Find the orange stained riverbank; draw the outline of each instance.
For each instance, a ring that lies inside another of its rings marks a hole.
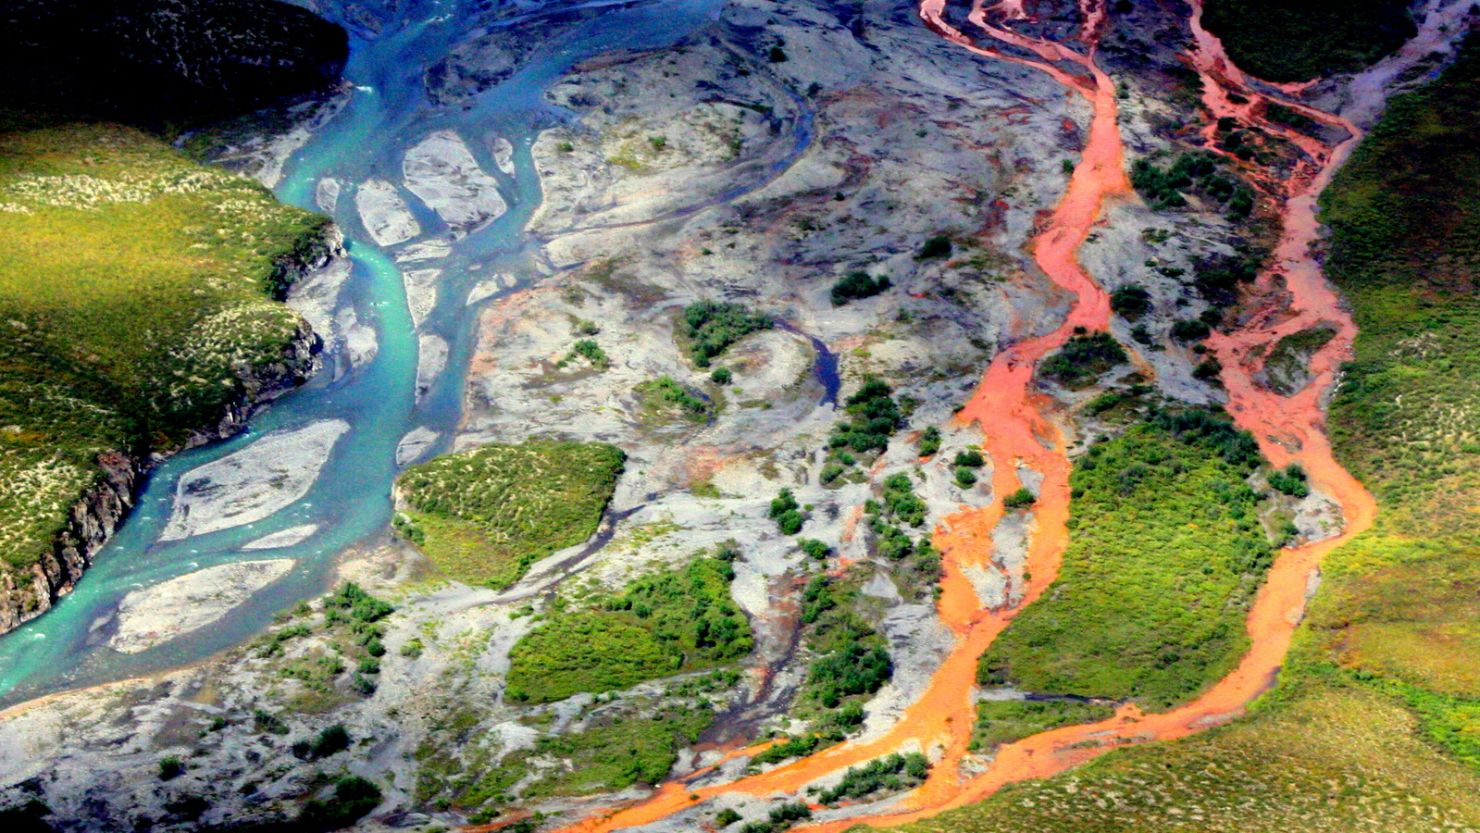
[[[1056,577],[1067,540],[1070,466],[1059,430],[1043,415],[1048,400],[1029,392],[1036,361],[1065,343],[1076,328],[1105,329],[1109,315],[1108,296],[1079,265],[1076,254],[1098,218],[1105,198],[1129,195],[1118,130],[1114,85],[1088,55],[995,28],[993,35],[1042,57],[1038,62],[980,47],[940,18],[943,2],[927,1],[920,13],[931,29],[977,53],[1030,66],[1047,73],[1092,104],[1093,114],[1085,149],[1063,197],[1032,242],[1033,259],[1046,276],[1076,298],[1067,318],[1051,333],[1015,343],[997,355],[959,418],[983,426],[983,448],[993,461],[992,505],[951,515],[933,537],[943,560],[942,593],[937,607],[942,620],[957,636],[957,643],[934,674],[927,689],[886,733],[868,740],[843,744],[769,771],[727,783],[691,788],[680,782],[665,783],[651,798],[564,828],[571,833],[598,833],[653,823],[716,795],[795,793],[817,779],[915,744],[939,757],[925,784],[905,798],[909,806],[927,813],[951,803],[961,792],[959,766],[966,757],[975,717],[973,696],[978,659],[1018,610],[1041,595]],[[965,571],[970,567],[990,568],[991,532],[1004,513],[1001,499],[1019,489],[1019,464],[1042,475],[1028,559],[1033,577],[1018,608],[984,610]],[[1070,61],[1088,73],[1087,79],[1048,62]],[[1098,28],[1086,28],[1088,39]]]
[[[924,693],[886,733],[869,740],[846,743],[755,776],[696,788],[672,781],[641,802],[602,813],[563,829],[569,833],[603,833],[656,822],[720,794],[794,794],[823,777],[913,744],[932,754],[935,763],[926,782],[879,814],[795,827],[800,831],[841,831],[859,824],[883,826],[907,823],[983,800],[1008,783],[1055,775],[1124,744],[1181,738],[1236,716],[1274,682],[1301,616],[1321,557],[1370,525],[1376,512],[1372,496],[1333,459],[1325,434],[1322,404],[1356,331],[1308,250],[1317,233],[1314,199],[1354,142],[1358,131],[1339,119],[1293,102],[1281,102],[1326,123],[1347,127],[1352,138],[1332,149],[1311,140],[1296,143],[1311,157],[1306,174],[1290,178],[1282,233],[1273,268],[1258,280],[1267,302],[1238,333],[1216,335],[1209,343],[1223,364],[1230,411],[1240,426],[1250,430],[1273,465],[1300,462],[1316,489],[1338,502],[1347,521],[1341,536],[1280,552],[1245,621],[1252,645],[1237,667],[1192,702],[1169,712],[1147,715],[1128,704],[1108,720],[1044,732],[1000,747],[989,767],[974,776],[962,772],[975,715],[973,698],[977,660],[1017,612],[1042,594],[1056,577],[1067,542],[1070,467],[1061,434],[1048,415],[1049,400],[1030,391],[1036,362],[1068,340],[1076,328],[1105,329],[1109,300],[1078,263],[1077,253],[1108,199],[1128,195],[1112,80],[1095,64],[1093,48],[1103,22],[1103,4],[1082,0],[1084,52],[1018,34],[991,22],[990,16],[1021,19],[1022,3],[972,7],[967,19],[990,38],[1039,56],[1037,61],[982,46],[944,20],[945,0],[921,0],[920,15],[931,30],[974,54],[1031,66],[1048,74],[1091,103],[1093,112],[1086,148],[1061,201],[1032,242],[1033,258],[1045,275],[1076,298],[1065,321],[1051,333],[1015,343],[997,354],[959,418],[983,427],[983,448],[993,460],[993,504],[948,517],[933,539],[944,557],[939,616],[958,638]],[[983,610],[965,571],[971,567],[991,569],[992,531],[1004,513],[1002,498],[1019,488],[1019,465],[1042,475],[1028,559],[1032,579],[1017,609]],[[1200,8],[1195,1],[1192,24],[1198,48],[1189,58],[1205,80],[1204,102],[1213,116],[1228,115],[1266,127],[1253,83],[1226,59],[1219,42],[1200,28]],[[1291,397],[1281,397],[1253,383],[1263,355],[1280,337],[1321,322],[1333,327],[1338,335],[1311,359],[1312,383]],[[1227,94],[1232,89],[1251,101],[1235,106]],[[1278,274],[1289,296],[1275,292]]]

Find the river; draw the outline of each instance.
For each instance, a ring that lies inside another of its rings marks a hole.
[[[190,663],[241,643],[268,626],[275,614],[327,589],[336,555],[381,533],[389,524],[397,445],[410,430],[424,426],[440,436],[432,451],[445,450],[460,418],[463,380],[480,307],[510,291],[510,286],[472,306],[465,302],[472,287],[496,272],[514,276],[519,287],[538,277],[535,253],[523,230],[542,197],[529,149],[539,131],[571,115],[543,101],[544,90],[576,63],[607,52],[667,46],[717,17],[723,0],[569,3],[518,2],[490,8],[476,0],[414,0],[358,4],[368,15],[324,3],[318,11],[350,31],[351,54],[343,76],[353,87],[346,105],[289,160],[276,194],[287,203],[314,210],[317,183],[328,176],[348,185],[374,177],[400,182],[403,154],[432,131],[452,130],[461,136],[484,172],[495,178],[510,210],[494,222],[454,240],[437,215],[408,198],[424,234],[410,242],[450,241],[448,254],[428,265],[442,269],[437,303],[419,329],[414,328],[393,251],[376,246],[362,226],[347,188],[332,215],[346,235],[353,270],[338,302],[375,331],[379,349],[372,360],[337,379],[328,369],[252,418],[246,430],[232,439],[180,453],[159,466],[147,480],[134,510],[71,593],[44,615],[0,638],[0,706],[60,690],[146,674]],[[173,541],[161,541],[180,478],[207,463],[246,449],[271,431],[299,428],[328,420],[343,420],[350,425],[304,497],[258,522]],[[261,558],[293,558],[293,571],[213,625],[134,655],[105,647],[113,616],[125,594],[206,567]],[[481,26],[526,33],[537,45],[510,76],[459,105],[441,107],[429,99],[422,74]],[[446,368],[417,401],[418,334],[441,336],[449,347]],[[293,546],[266,550],[243,549],[243,545],[276,531],[314,524],[316,533]],[[497,135],[513,145],[513,175],[499,171],[489,143]]]

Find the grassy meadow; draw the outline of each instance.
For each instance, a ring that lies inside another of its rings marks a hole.
[[[626,456],[609,444],[530,440],[517,445],[497,444],[445,456],[408,468],[397,480],[397,489],[407,508],[395,518],[397,528],[421,548],[447,577],[470,584],[503,588],[518,580],[539,558],[587,540],[596,530],[602,514],[613,493]]]
[[[1242,624],[1248,605],[1272,559],[1274,549],[1258,517],[1262,501],[1244,480],[1258,464],[1251,440],[1231,427],[1226,417],[1203,411],[1191,411],[1138,423],[1118,437],[1094,445],[1076,463],[1071,479],[1073,497],[1069,544],[1059,576],[1049,592],[1026,608],[980,659],[979,680],[985,684],[1008,684],[1033,692],[1135,701],[1157,711],[1187,699],[1231,669],[1248,645]]]
[[[8,567],[26,569],[44,553],[66,522],[67,512],[98,476],[96,455],[111,450],[137,454],[173,449],[193,430],[215,423],[228,403],[242,395],[244,369],[277,363],[303,323],[295,313],[273,299],[285,290],[280,266],[289,256],[307,251],[321,240],[327,220],[277,203],[265,189],[242,177],[196,164],[161,141],[137,130],[109,125],[58,125],[17,130],[0,133],[0,303],[0,517],[0,558]]]
[[[1231,60],[1257,77],[1273,81],[1301,81],[1335,72],[1349,72],[1365,67],[1398,48],[1415,30],[1404,0],[1205,0],[1204,22],[1208,30],[1221,38]]]

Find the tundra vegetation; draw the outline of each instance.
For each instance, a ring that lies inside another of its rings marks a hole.
[[[1070,388],[1081,388],[1092,384],[1115,367],[1126,362],[1128,358],[1124,350],[1109,333],[1097,332],[1090,334],[1077,334],[1071,337],[1058,352],[1046,358],[1040,365],[1040,374]]]
[[[767,316],[751,312],[741,305],[727,302],[702,301],[684,307],[679,331],[679,341],[697,367],[708,368],[713,359],[723,354],[731,346],[749,334],[772,327],[772,321]]]
[[[749,623],[730,597],[734,552],[723,547],[717,555],[699,556],[684,566],[637,579],[618,594],[599,599],[586,606],[555,610],[517,643],[511,653],[507,696],[514,701],[536,703],[558,701],[579,692],[600,693],[627,688],[645,681],[728,664],[746,656],[753,645]]]
[[[1380,510],[1373,528],[1326,557],[1321,582],[1276,686],[1243,719],[1176,741],[1112,752],[1087,766],[1047,780],[1011,785],[983,803],[907,826],[911,833],[1006,833],[1010,831],[1171,833],[1186,830],[1193,815],[1199,828],[1271,833],[1294,830],[1340,833],[1363,828],[1410,831],[1480,826],[1480,744],[1480,679],[1477,589],[1480,585],[1480,467],[1472,464],[1480,448],[1480,310],[1473,277],[1480,272],[1480,147],[1471,140],[1480,130],[1480,47],[1471,40],[1437,82],[1395,99],[1322,196],[1322,219],[1333,230],[1326,275],[1340,287],[1359,326],[1353,361],[1331,407],[1329,423],[1335,455],[1375,494]]]
[[[0,434],[0,553],[5,569],[26,569],[40,558],[66,524],[70,508],[101,478],[98,455],[119,451],[137,457],[176,449],[196,430],[217,423],[229,404],[242,399],[253,376],[284,362],[288,346],[307,337],[300,316],[274,300],[285,293],[289,262],[308,258],[323,246],[328,220],[278,203],[254,181],[192,162],[159,140],[133,129],[103,125],[70,125],[0,131],[0,322],[0,421],[9,428]]]
[[[836,577],[824,573],[812,575],[801,594],[802,647],[812,659],[793,706],[792,716],[807,726],[805,731],[784,737],[751,758],[751,767],[764,766],[803,756],[844,739],[862,725],[865,718],[864,703],[893,676],[893,665],[884,636],[869,624],[861,589],[868,570],[856,567]]]
[[[1251,436],[1234,428],[1225,415],[1201,410],[1160,411],[1114,438],[1096,443],[1077,461],[1071,476],[1070,540],[1059,575],[1050,591],[1021,612],[981,658],[979,681],[1046,694],[1135,700],[1146,708],[1163,709],[1190,697],[1231,669],[1247,647],[1243,616],[1273,557],[1273,547],[1260,522],[1261,498],[1245,481],[1260,461]]]
[[[1396,49],[1416,31],[1404,0],[1207,0],[1204,13],[1204,26],[1221,39],[1231,59],[1243,69],[1261,78],[1279,82],[1308,80],[1319,75],[1358,70]]]
[[[596,530],[624,465],[625,453],[610,444],[532,440],[517,444],[496,444],[438,458],[409,468],[397,480],[397,492],[407,507],[396,516],[396,529],[419,546],[447,577],[463,582],[503,589],[519,579],[537,559],[587,540]]]

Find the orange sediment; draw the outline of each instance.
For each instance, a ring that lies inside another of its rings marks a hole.
[[[922,0],[919,13],[930,30],[975,54],[1029,66],[1046,73],[1089,102],[1093,110],[1088,140],[1063,197],[1030,245],[1041,272],[1076,299],[1063,323],[1050,333],[1018,341],[996,355],[958,418],[983,428],[983,447],[993,462],[991,505],[948,516],[933,538],[944,563],[938,614],[957,640],[921,695],[887,731],[873,738],[848,742],[757,775],[698,787],[674,780],[635,804],[609,810],[562,829],[571,833],[603,833],[660,821],[714,796],[794,794],[820,778],[914,744],[936,759],[925,784],[900,798],[884,813],[809,825],[796,830],[840,831],[859,824],[882,826],[911,822],[985,799],[1006,784],[1054,775],[1124,744],[1181,738],[1234,717],[1272,684],[1285,658],[1322,556],[1372,524],[1376,504],[1362,486],[1334,460],[1325,434],[1322,401],[1354,339],[1355,327],[1308,251],[1318,231],[1314,199],[1357,138],[1356,128],[1338,118],[1286,100],[1280,103],[1349,132],[1351,138],[1332,149],[1307,136],[1292,140],[1310,157],[1311,170],[1290,179],[1276,267],[1259,278],[1264,290],[1282,275],[1288,295],[1236,333],[1217,335],[1208,342],[1224,366],[1223,378],[1235,422],[1253,433],[1272,464],[1300,463],[1317,490],[1339,503],[1346,519],[1343,533],[1327,540],[1283,550],[1268,573],[1245,622],[1252,646],[1235,669],[1191,702],[1165,713],[1146,714],[1129,704],[1105,721],[1050,730],[1000,747],[988,767],[973,776],[963,772],[975,718],[973,698],[978,659],[1020,610],[1038,598],[1056,578],[1068,540],[1070,465],[1059,428],[1049,419],[1046,398],[1032,393],[1031,381],[1037,361],[1066,342],[1076,328],[1104,330],[1109,320],[1108,297],[1078,263],[1077,252],[1097,221],[1106,200],[1128,195],[1113,82],[1095,63],[1093,48],[1104,20],[1101,2],[1082,0],[1084,52],[1013,32],[989,22],[988,11],[1011,20],[1025,18],[1020,1],[987,9],[977,0],[967,19],[991,38],[1038,56],[1036,61],[979,44],[943,19],[945,0]],[[967,570],[991,569],[992,533],[1005,511],[1003,499],[1020,487],[1020,465],[1042,476],[1027,562],[1033,576],[1018,607],[983,610]],[[1262,94],[1224,55],[1220,44],[1200,26],[1200,4],[1194,0],[1192,26],[1198,49],[1188,59],[1204,78],[1204,103],[1213,115],[1258,121]],[[1279,338],[1317,323],[1329,325],[1338,333],[1311,359],[1312,383],[1288,398],[1263,389],[1253,381],[1262,356]],[[1234,105],[1227,91],[1236,91],[1251,103]],[[1260,123],[1283,136],[1293,132]]]

